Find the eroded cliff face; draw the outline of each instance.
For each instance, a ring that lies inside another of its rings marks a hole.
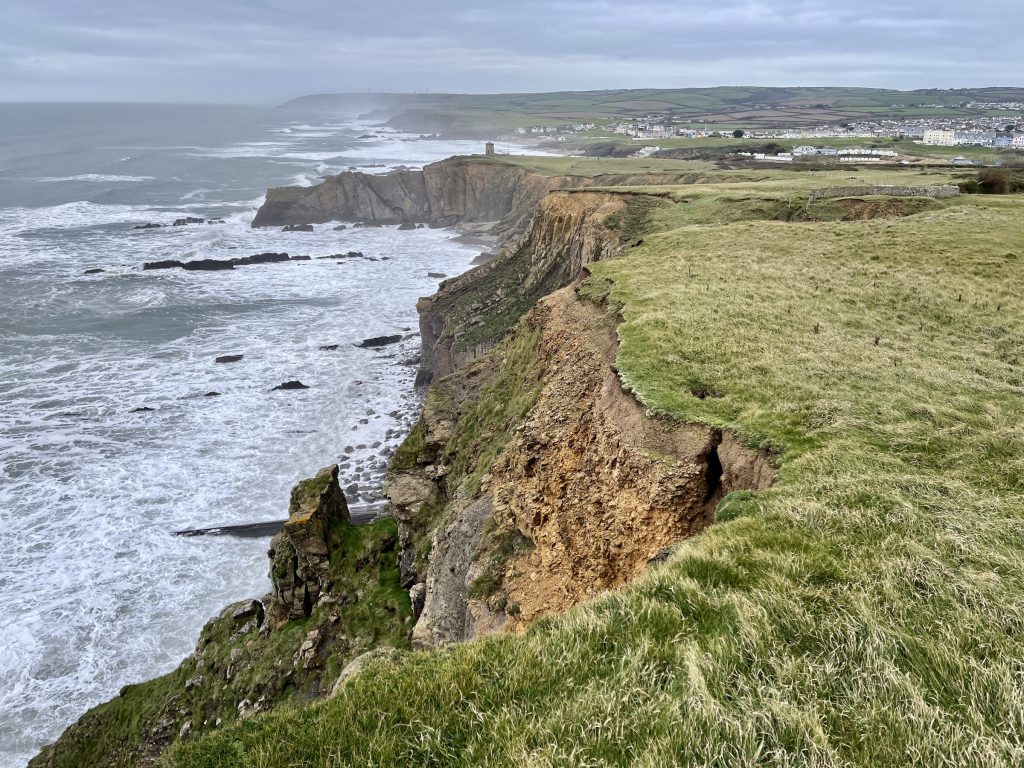
[[[484,353],[509,332],[521,316],[541,297],[568,284],[577,277],[585,264],[613,256],[623,247],[619,233],[607,226],[609,217],[624,211],[635,196],[611,192],[559,191],[548,194],[541,201],[526,233],[508,244],[498,256],[483,266],[443,283],[433,296],[423,299],[418,304],[423,351],[421,381],[443,377]]]
[[[475,617],[511,610],[512,625],[527,624],[544,615],[561,612],[605,590],[617,588],[638,576],[658,553],[712,524],[717,503],[732,491],[764,489],[774,477],[766,453],[746,450],[731,434],[703,425],[681,424],[647,416],[635,398],[623,389],[613,367],[617,346],[613,319],[605,309],[577,297],[569,287],[539,302],[530,319],[544,330],[537,352],[545,368],[544,385],[534,409],[490,468],[483,487],[493,500],[493,530],[517,535],[532,543],[503,560],[476,562],[477,601],[469,607]]]
[[[415,461],[394,469],[388,488],[401,520],[416,519],[417,529],[408,536],[412,546],[430,552],[414,566],[417,621],[412,637],[414,647],[430,648],[506,628],[522,627],[544,615],[561,612],[605,590],[617,588],[639,575],[660,552],[712,524],[717,503],[731,491],[765,489],[774,478],[768,455],[744,448],[732,435],[706,426],[673,423],[647,416],[633,396],[623,391],[613,367],[616,350],[615,317],[602,307],[580,298],[572,285],[540,300],[506,342],[436,383],[420,426]],[[523,398],[508,403],[506,380],[520,379]],[[414,497],[393,490],[417,487]]]

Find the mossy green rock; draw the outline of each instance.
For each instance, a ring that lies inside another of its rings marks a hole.
[[[288,518],[280,533],[273,538],[269,552],[273,587],[269,608],[271,619],[275,623],[309,616],[320,595],[331,587],[329,532],[335,525],[350,520],[346,501],[338,483],[338,466],[334,465],[319,471],[314,478],[300,482],[292,491]]]

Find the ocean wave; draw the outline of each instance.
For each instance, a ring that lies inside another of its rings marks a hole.
[[[73,176],[59,177],[43,177],[35,179],[35,181],[49,183],[85,181],[90,182],[136,182],[156,180],[156,177],[150,176],[140,176],[105,174],[82,174]]]

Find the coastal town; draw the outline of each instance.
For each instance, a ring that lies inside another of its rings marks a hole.
[[[1024,103],[1015,101],[1000,102],[967,102],[961,106],[968,115],[905,118],[888,118],[830,121],[800,126],[763,127],[748,129],[735,119],[725,126],[665,113],[657,113],[611,120],[516,127],[515,135],[561,141],[573,139],[615,137],[639,142],[712,139],[726,139],[772,141],[808,140],[808,144],[793,146],[791,151],[772,153],[740,151],[738,155],[760,160],[788,162],[804,157],[830,158],[839,162],[892,162],[900,157],[899,151],[877,147],[878,141],[909,142],[925,147],[958,147],[1013,151],[1024,151]],[[829,139],[847,142],[858,139],[871,140],[876,146],[828,146]],[[638,157],[651,156],[665,147],[647,145],[639,147],[634,154]],[[966,165],[979,164],[978,160],[955,155],[948,162]],[[943,112],[939,105],[921,104],[917,109]]]

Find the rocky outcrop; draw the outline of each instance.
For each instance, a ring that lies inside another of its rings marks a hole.
[[[422,171],[399,169],[386,174],[368,174],[352,171],[329,177],[313,187],[282,187],[269,190],[265,201],[256,214],[252,226],[291,226],[322,223],[334,220],[357,221],[364,225],[428,223],[437,226],[448,226],[463,222],[498,222],[517,212],[522,216],[528,216],[541,196],[558,183],[516,165],[470,158],[453,158],[425,166]]]
[[[333,465],[318,472],[314,478],[299,483],[292,491],[288,518],[281,531],[272,539],[269,554],[271,561],[272,597],[267,610],[273,621],[279,623],[289,619],[297,619],[309,616],[321,593],[329,590],[332,580],[330,565],[331,548],[329,535],[332,527],[349,521],[348,507],[338,483],[339,466]]]
[[[338,467],[331,467],[298,484],[292,493],[289,520],[273,541],[271,559],[272,593],[261,600],[245,600],[229,606],[204,626],[193,653],[174,671],[148,682],[124,687],[115,698],[90,710],[30,763],[35,768],[76,768],[80,766],[127,768],[156,765],[167,747],[285,704],[297,705],[323,698],[336,687],[340,669],[350,676],[372,657],[365,655],[379,645],[395,649],[408,648],[411,616],[408,597],[397,585],[397,530],[394,520],[384,519],[354,528],[350,522],[338,482]],[[397,660],[399,652],[393,649],[384,659]],[[354,667],[348,663],[361,658]]]

